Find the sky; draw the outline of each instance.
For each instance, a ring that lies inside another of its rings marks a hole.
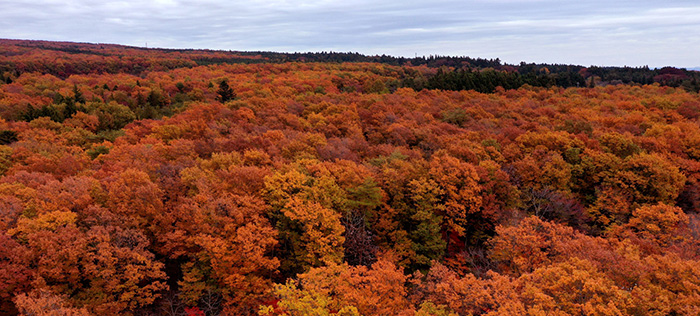
[[[607,66],[700,67],[700,1],[694,0],[586,0],[471,0],[457,1],[435,0],[430,1],[398,0],[316,0],[312,1],[276,0],[227,1],[221,0],[134,0],[112,1],[78,0],[0,0],[0,38],[105,43],[167,48],[197,48],[249,51],[313,52],[320,51],[357,52],[370,55],[419,56],[441,55],[498,58],[507,63],[533,62]]]

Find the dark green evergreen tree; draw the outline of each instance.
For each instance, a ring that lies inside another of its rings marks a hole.
[[[83,103],[83,105],[86,101],[84,97],[78,88],[77,85],[74,85],[73,92],[74,96],[73,99],[75,103]]]
[[[15,131],[9,130],[4,130],[0,131],[0,145],[5,145],[18,141],[17,133]]]
[[[227,82],[227,80],[222,80],[220,84],[219,83],[219,88],[217,92],[219,96],[218,95],[217,100],[223,103],[228,102],[226,101],[232,100],[236,97],[235,93],[230,87]]]

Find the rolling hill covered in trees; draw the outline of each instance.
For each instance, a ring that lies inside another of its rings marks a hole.
[[[440,57],[411,59],[334,53],[298,54],[146,49],[113,45],[0,40],[0,314],[111,315],[691,315],[700,313],[700,105],[696,72],[679,69],[615,68],[554,65],[505,65],[497,60]]]

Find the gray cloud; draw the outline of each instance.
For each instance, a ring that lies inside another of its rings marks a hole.
[[[696,53],[700,47],[700,6],[694,1],[675,0],[663,1],[612,1],[527,0],[415,1],[323,0],[311,1],[279,0],[235,2],[213,0],[197,1],[164,0],[148,1],[125,0],[100,2],[84,0],[60,1],[45,0],[25,1],[0,0],[0,37],[111,43],[153,47],[293,51],[356,51],[370,54],[415,55],[464,55],[487,58],[498,58],[513,63],[524,61],[606,65],[700,66]]]

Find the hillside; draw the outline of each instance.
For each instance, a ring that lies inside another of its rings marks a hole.
[[[504,315],[543,314],[570,315],[690,315],[700,313],[700,98],[692,86],[696,73],[683,70],[661,69],[648,84],[605,81],[603,68],[572,68],[586,84],[581,87],[557,87],[555,67],[538,67],[532,80],[552,80],[539,86],[527,82],[526,65],[455,68],[409,63],[284,61],[265,53],[147,49],[114,45],[4,40],[0,42],[0,253],[0,314],[34,315],[50,311],[74,315]],[[684,77],[676,87],[656,76]],[[491,81],[514,82],[511,88]]]

